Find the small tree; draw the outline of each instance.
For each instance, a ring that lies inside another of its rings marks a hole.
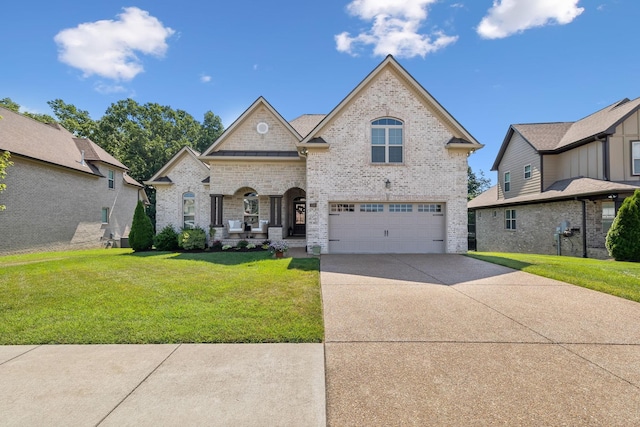
[[[640,189],[635,191],[634,195],[625,199],[616,216],[606,238],[606,246],[609,253],[616,261],[640,261]]]
[[[142,251],[149,250],[152,248],[154,236],[153,227],[151,221],[145,212],[144,207],[141,201],[138,201],[134,214],[130,233],[129,234],[129,246],[135,251]]]
[[[6,178],[6,169],[14,163],[10,161],[10,154],[8,151],[0,152],[0,180]],[[0,182],[0,193],[6,189],[6,184]],[[0,211],[6,209],[4,205],[0,204]]]

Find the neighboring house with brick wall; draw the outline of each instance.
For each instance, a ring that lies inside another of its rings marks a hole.
[[[157,230],[169,225],[178,228],[195,224],[208,231],[211,225],[216,229],[216,239],[232,241],[243,238],[280,240],[288,239],[290,246],[300,246],[329,253],[461,253],[467,250],[467,155],[482,147],[392,56],[388,56],[343,100],[327,115],[303,115],[288,123],[263,97],[258,98],[202,155],[186,147],[145,183],[156,188]]]
[[[6,170],[7,175],[3,182],[8,186],[0,195],[0,203],[6,206],[6,210],[0,211],[0,253],[6,253],[98,247],[108,244],[119,245],[121,236],[127,238],[138,199],[146,200],[142,185],[127,175],[128,168],[90,140],[76,137],[58,124],[45,124],[0,107],[0,150],[10,152],[13,165]]]
[[[623,200],[640,187],[640,97],[634,100],[624,99],[575,122],[568,122],[510,125],[492,169],[498,173],[498,184],[469,202],[468,206],[475,214],[477,250],[482,251],[496,251],[569,255],[583,257],[607,258],[605,243],[606,235]]]

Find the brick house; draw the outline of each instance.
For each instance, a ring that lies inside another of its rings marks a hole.
[[[138,199],[147,200],[142,185],[127,175],[128,168],[90,140],[76,137],[58,124],[45,124],[0,107],[0,150],[10,152],[13,165],[8,168],[4,183],[8,186],[0,195],[0,204],[6,205],[6,210],[0,212],[0,253],[27,252],[42,250],[74,249],[96,247],[107,244],[118,245],[122,236],[127,238]]]
[[[498,173],[498,184],[468,203],[468,208],[475,212],[477,249],[481,251],[495,251],[567,255],[585,257],[604,258],[608,256],[605,246],[606,234],[622,201],[640,187],[640,98],[621,100],[575,122],[568,122],[510,125],[492,169]]]
[[[467,156],[481,146],[392,56],[388,56],[327,115],[303,115],[288,123],[263,97],[259,98],[202,154],[185,147],[145,183],[156,188],[157,230],[169,224],[177,228],[196,224],[208,231],[210,225],[216,229],[216,238],[227,240],[249,238],[279,240],[288,238],[290,246],[315,247],[326,253],[462,253],[467,249],[466,223]]]

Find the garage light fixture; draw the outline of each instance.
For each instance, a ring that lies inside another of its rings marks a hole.
[[[387,178],[384,182],[385,183],[385,187],[386,189],[390,189],[391,185],[391,181]]]

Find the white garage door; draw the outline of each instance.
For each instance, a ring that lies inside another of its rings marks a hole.
[[[445,253],[445,204],[441,203],[331,203],[329,215],[329,253]]]

